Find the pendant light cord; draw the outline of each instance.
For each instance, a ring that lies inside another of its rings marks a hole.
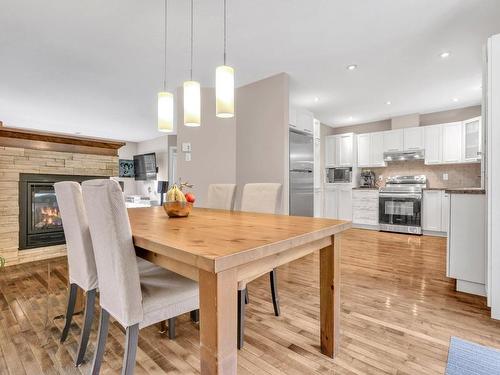
[[[166,88],[167,84],[166,79],[167,81],[167,29],[167,4],[168,0],[165,0],[164,5],[164,74],[163,87],[163,91],[166,92]]]
[[[194,15],[194,0],[191,0],[191,21],[190,30],[191,34],[190,43],[190,79],[192,82],[193,76],[193,46],[194,22],[193,23]]]
[[[227,52],[226,54],[227,48],[227,8],[226,1],[228,0],[224,0],[224,65],[226,65],[226,58]]]

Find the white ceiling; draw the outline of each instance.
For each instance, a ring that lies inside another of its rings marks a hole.
[[[422,113],[477,104],[481,101],[481,48],[489,34],[500,33],[500,0],[251,0],[228,0],[228,63],[235,67],[237,86],[280,72],[288,72],[291,77],[291,103],[309,108],[322,122],[336,126],[377,120],[408,113]],[[163,58],[163,0],[116,0],[0,0],[0,119],[5,125],[135,141],[156,137],[156,94],[162,84]],[[205,86],[214,86],[214,69],[222,61],[222,0],[195,0],[195,40],[194,77]],[[189,47],[189,0],[169,0],[168,82],[172,89],[188,77]],[[451,56],[443,61],[439,56],[442,51],[451,51]],[[354,71],[345,70],[350,63],[360,67]]]

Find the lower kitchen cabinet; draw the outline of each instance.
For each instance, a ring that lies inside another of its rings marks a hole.
[[[324,206],[325,210],[324,215],[327,219],[328,218],[343,220],[352,220],[352,186],[330,186],[325,188],[324,193]]]
[[[485,296],[486,270],[486,199],[485,194],[450,194],[450,216],[449,231],[447,253],[447,276],[457,280],[456,289],[463,292],[481,295]]]
[[[429,234],[446,235],[448,230],[449,212],[449,195],[443,190],[424,190],[423,196],[422,213],[422,229],[424,230],[424,234]]]
[[[361,189],[354,189],[352,192],[352,220],[354,225],[362,227],[369,226],[374,228],[372,229],[378,229],[379,211],[379,191],[375,189],[369,189],[365,190]]]

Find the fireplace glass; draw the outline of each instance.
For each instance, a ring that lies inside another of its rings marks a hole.
[[[31,225],[30,232],[41,232],[57,230],[58,231],[62,229],[62,223],[53,186],[51,185],[31,185],[32,190]]]

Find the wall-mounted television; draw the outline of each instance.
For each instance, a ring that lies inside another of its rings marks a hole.
[[[156,153],[147,153],[149,154],[137,155],[133,156],[134,164],[135,180],[155,180],[157,176]]]

